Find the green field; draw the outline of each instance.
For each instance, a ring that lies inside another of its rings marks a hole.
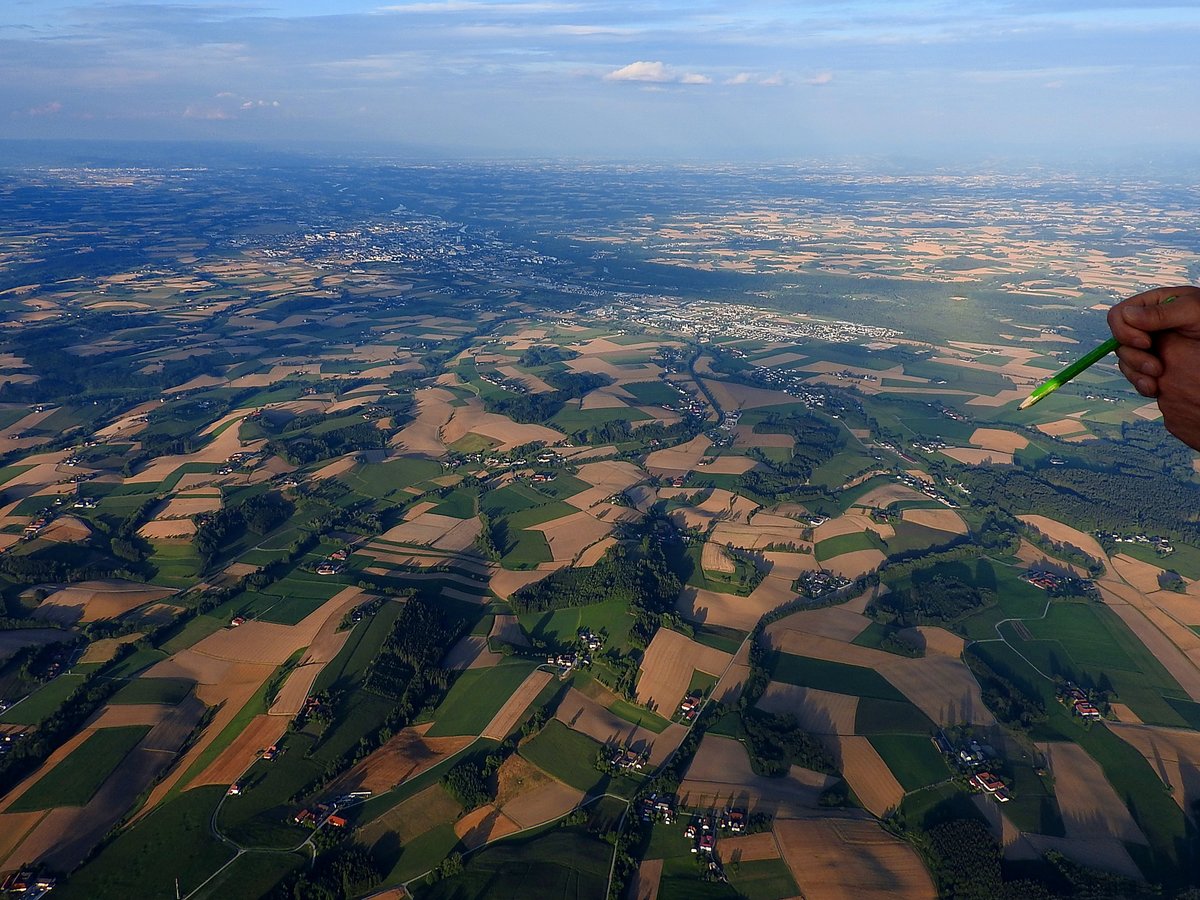
[[[871,622],[851,643],[856,645],[889,652],[902,656],[909,656],[909,654],[902,653],[891,645],[887,640],[903,630],[897,626],[884,624],[879,622]],[[921,652],[912,654],[914,656],[925,656],[924,649],[920,648]],[[897,640],[904,641],[903,637]]]
[[[944,781],[951,777],[952,773],[944,758],[927,735],[885,733],[872,735],[868,740],[906,791],[911,791]]]
[[[843,554],[863,550],[877,549],[887,552],[887,545],[873,532],[869,531],[839,535],[822,541],[815,545],[814,550],[815,557],[819,561],[824,561]]]
[[[1008,641],[1047,675],[1060,675],[1073,681],[1099,683],[1102,679],[1112,686],[1119,698],[1147,723],[1187,727],[1193,711],[1182,688],[1113,611],[1100,604],[1083,601],[1055,601],[1050,606],[1045,618],[1026,620],[1024,624],[1035,640],[1025,641],[1008,625],[1003,630]]]
[[[489,517],[497,518],[539,506],[548,502],[548,498],[524,482],[513,482],[505,487],[484,493],[480,500],[480,507]]]
[[[64,897],[68,900],[93,900],[98,897],[125,897],[168,898],[176,896],[176,878],[182,895],[191,892],[234,855],[234,851],[212,835],[209,825],[214,810],[225,793],[224,786],[207,786],[192,790],[168,800],[132,827],[120,833],[54,891],[55,897]]]
[[[478,495],[476,491],[465,488],[460,488],[451,492],[444,498],[430,512],[436,514],[461,519],[468,519],[476,515],[476,506]]]
[[[616,421],[636,422],[650,420],[651,416],[633,407],[619,408],[607,408],[582,410],[569,405],[551,418],[548,424],[568,434]]]
[[[665,405],[674,406],[681,401],[682,395],[674,388],[661,381],[650,381],[628,383],[622,386],[623,390],[634,396],[640,403],[648,405]]]
[[[501,564],[504,568],[520,570],[535,568],[539,564],[554,559],[544,534],[540,531],[509,529],[505,544],[502,548]]]
[[[182,627],[168,639],[159,646],[168,654],[173,654],[192,646],[204,638],[215,633],[228,624],[226,620],[218,619],[210,615],[198,615],[188,620]]]
[[[461,673],[434,714],[434,723],[427,733],[430,737],[460,735],[479,735],[517,688],[536,667],[533,661],[512,659],[492,668],[470,669]]]
[[[539,900],[604,900],[612,849],[609,845],[587,834],[572,829],[550,831],[529,837],[519,837],[497,843],[467,857],[463,872],[427,887],[415,886],[417,900],[493,900],[497,898],[527,898]]]
[[[177,678],[142,678],[135,678],[113,695],[109,702],[115,704],[158,704],[176,706],[190,695],[193,688],[193,682],[187,679]]]
[[[187,587],[193,584],[200,572],[201,566],[200,556],[191,542],[175,541],[156,541],[151,544],[153,551],[149,558],[149,563],[155,567],[157,573],[151,582],[168,587]]]
[[[68,673],[55,678],[40,687],[0,716],[0,724],[36,725],[57,711],[65,700],[79,687],[84,683],[85,678],[82,674]]]
[[[425,482],[442,474],[442,464],[432,460],[410,457],[404,457],[383,463],[361,464],[338,476],[339,480],[366,497],[381,499],[395,494],[405,488]]]
[[[391,869],[384,875],[383,884],[399,884],[420,876],[434,868],[460,844],[452,824],[446,823],[427,830],[397,849],[398,853],[385,854],[380,850],[375,850],[373,854],[384,862],[393,861]]]
[[[238,858],[193,897],[197,900],[224,900],[233,896],[256,897],[267,897],[283,879],[310,861],[304,857],[295,853],[248,852]]]
[[[790,684],[862,697],[870,697],[904,703],[908,699],[881,675],[871,669],[834,662],[803,657],[774,650],[769,656],[767,666],[772,679]]]
[[[614,794],[627,795],[636,782],[627,778],[610,778],[595,768],[594,763],[601,746],[598,742],[587,736],[573,730],[555,718],[549,722],[536,736],[521,745],[520,754],[528,760],[563,782],[582,791],[589,792],[603,788]]]
[[[518,621],[527,634],[552,646],[564,646],[574,642],[579,629],[585,626],[598,633],[602,631],[608,635],[604,649],[612,647],[623,651],[629,648],[628,637],[634,621],[627,604],[622,601],[607,601],[602,603],[576,607],[566,607],[552,611],[523,613],[518,616]]]
[[[729,866],[727,872],[730,884],[747,900],[780,900],[800,896],[800,891],[786,862],[781,859],[771,859],[740,862]]]
[[[1150,546],[1137,544],[1118,544],[1118,552],[1133,557],[1161,568],[1175,571],[1187,578],[1195,580],[1200,578],[1200,549],[1186,544],[1175,543],[1175,552],[1164,557],[1158,555]]]
[[[151,647],[139,647],[104,672],[105,676],[111,678],[131,678],[138,673],[167,657],[166,653],[159,649]]]
[[[8,808],[13,812],[25,812],[65,806],[84,806],[120,763],[150,730],[149,726],[138,725],[99,729],[37,781]]]
[[[910,702],[900,702],[869,697],[864,697],[859,700],[856,713],[855,732],[864,735],[889,734],[903,734],[927,736],[936,733],[937,729],[934,723],[920,709]]]

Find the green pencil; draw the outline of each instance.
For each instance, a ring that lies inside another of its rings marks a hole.
[[[1100,360],[1117,349],[1120,345],[1114,337],[1106,341],[1041,384],[1019,405],[1018,410],[1025,410],[1055,391]],[[1162,304],[1171,302],[1177,298],[1173,296],[1161,300]]]

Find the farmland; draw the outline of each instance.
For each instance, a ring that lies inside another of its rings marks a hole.
[[[1200,722],[1199,473],[1112,368],[1097,368],[1029,413],[1015,402],[1073,346],[1102,336],[1106,284],[1185,274],[1176,237],[1156,245],[1158,196],[1131,182],[1118,209],[1101,189],[1060,186],[1054,208],[1027,234],[1008,221],[1042,183],[897,176],[848,196],[844,174],[742,169],[545,168],[360,164],[355,170],[298,160],[286,174],[235,167],[4,170],[2,189],[14,198],[0,258],[0,584],[7,624],[0,671],[2,873],[27,862],[59,869],[66,897],[188,895],[211,897],[409,889],[416,897],[608,896],[712,897],[931,896],[957,866],[938,827],[963,832],[987,820],[978,848],[1006,878],[1046,879],[1057,852],[1083,867],[1080,892],[1101,893],[1093,869],[1143,877],[1166,897],[1193,881]],[[711,860],[683,829],[744,807],[754,834],[718,826]],[[1126,256],[1086,229],[1097,208],[1116,224]],[[985,765],[1011,795],[1003,805],[967,783]],[[1071,707],[1081,690],[1101,718],[1086,722]],[[38,217],[74,209],[79,233]]]

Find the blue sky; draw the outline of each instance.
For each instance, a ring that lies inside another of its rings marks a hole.
[[[758,2],[539,0],[466,0],[123,3],[88,0],[5,0],[0,5],[0,137],[52,137],[394,143],[454,155],[661,159],[786,159],[862,155],[915,155],[932,159],[1011,154],[1045,158],[1151,157],[1200,148],[1200,0],[1166,3],[1111,0],[959,0],[955,2]]]

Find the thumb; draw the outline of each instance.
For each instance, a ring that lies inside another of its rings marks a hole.
[[[1196,305],[1185,300],[1173,302],[1163,302],[1144,305],[1129,304],[1122,311],[1122,316],[1128,324],[1140,330],[1149,332],[1175,329],[1198,324],[1198,311]]]

